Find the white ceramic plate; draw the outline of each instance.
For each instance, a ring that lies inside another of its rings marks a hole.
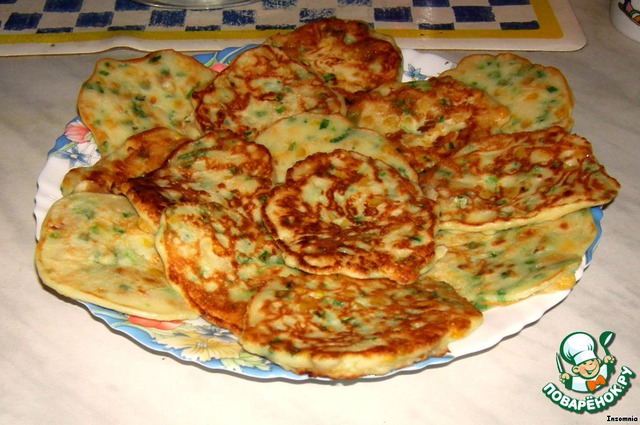
[[[174,356],[189,363],[196,364],[211,370],[225,371],[252,378],[302,380],[312,379],[306,376],[293,374],[262,358],[248,353],[241,348],[232,334],[201,319],[170,322],[161,322],[133,317],[91,304],[83,303],[94,316],[102,320],[111,328],[126,335],[139,344],[160,353]],[[508,336],[518,333],[523,327],[540,319],[545,312],[560,302],[568,295],[569,290],[555,293],[535,296],[509,306],[493,308],[485,312],[483,324],[468,337],[450,344],[450,352],[447,356],[429,359],[392,373],[414,371],[440,364],[490,348]],[[48,155],[45,166],[38,179],[38,187],[35,200],[36,236],[39,237],[40,228],[47,212],[53,203],[62,196],[59,187],[64,176],[71,168],[90,165],[96,162],[100,156],[88,130],[76,117],[67,124],[63,135],[58,138]],[[410,50],[403,50],[405,65],[405,81],[422,80],[451,68],[454,64],[436,55]],[[234,56],[252,46],[244,46],[196,56],[199,61],[217,70],[225,67]],[[578,280],[590,261],[596,241],[585,255],[582,266],[576,274]],[[600,237],[600,220],[603,212],[595,207],[592,211],[598,230],[597,241]]]

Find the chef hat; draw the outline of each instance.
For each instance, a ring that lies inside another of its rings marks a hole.
[[[583,332],[575,332],[566,337],[561,344],[562,357],[568,362],[574,365],[578,365],[588,360],[598,359],[595,353],[596,347],[596,343],[594,338],[588,334]]]

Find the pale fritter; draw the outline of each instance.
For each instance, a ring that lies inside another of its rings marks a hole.
[[[511,53],[501,53],[496,55],[488,54],[477,54],[466,56],[452,70],[446,71],[441,75],[450,76],[468,85],[485,91],[500,103],[508,107],[511,113],[511,118],[502,128],[502,132],[509,133],[544,129],[554,126],[560,126],[567,130],[571,130],[573,123],[572,112],[574,104],[573,94],[563,74],[555,68],[532,63],[527,59]]]
[[[551,221],[499,231],[495,233],[440,231],[436,239],[438,244],[446,247],[446,253],[427,274],[432,278],[450,283],[460,295],[464,297],[482,311],[494,306],[510,304],[552,288],[557,289],[570,289],[576,282],[575,273],[582,263],[584,254],[596,238],[597,232],[590,209],[584,209]]]
[[[418,176],[404,156],[397,151],[394,144],[378,133],[369,129],[355,128],[345,116],[338,114],[321,114],[303,113],[280,120],[267,128],[256,138],[255,142],[266,146],[269,150],[273,159],[275,179],[278,184],[285,181],[287,170],[297,162],[315,153],[322,152],[330,152],[337,149],[353,151],[381,160],[394,168],[404,177],[414,182],[418,182]]]
[[[145,225],[152,229],[157,229],[162,212],[165,208],[178,202],[196,201],[205,203],[216,202],[228,208],[241,211],[259,221],[261,204],[261,199],[272,186],[273,172],[269,151],[263,146],[247,141],[230,132],[221,131],[208,134],[197,140],[186,143],[172,153],[163,166],[140,178],[132,179],[122,184],[123,193],[129,198],[143,220]]]
[[[335,379],[349,379],[370,375],[382,375],[433,356],[444,356],[448,343],[469,333],[482,321],[482,315],[447,284],[424,278],[413,284],[400,285],[385,279],[370,279],[362,280],[340,275],[323,276],[309,275],[272,279],[256,293],[249,303],[243,330],[239,341],[245,350],[266,357],[282,367],[295,373]]]
[[[235,333],[240,332],[247,304],[255,292],[268,280],[280,275],[284,276],[296,273],[284,265],[280,252],[264,229],[253,220],[238,212],[219,204],[183,203],[168,208],[163,214],[156,239],[156,247],[166,267],[167,279],[182,290],[186,298],[196,305],[205,318],[218,326],[222,326]]]
[[[279,34],[268,39],[265,43],[281,48],[289,57],[309,68],[329,86],[347,97],[359,91],[367,91],[387,82],[400,81],[402,74],[402,55],[393,38],[373,30],[364,22],[353,20],[342,20],[335,18],[325,18],[302,26],[287,34]]]
[[[384,135],[395,143],[399,152],[406,156],[415,170],[421,175],[427,170],[466,144],[471,137],[478,138],[494,133],[505,124],[509,117],[509,111],[480,90],[466,86],[448,77],[435,77],[425,81],[385,84],[367,93],[360,94],[349,107],[348,116],[357,126],[370,128]]]
[[[137,225],[137,214],[124,196],[86,192],[69,195],[54,203],[43,223],[41,234],[36,250],[35,263],[43,283],[63,295],[79,301],[87,302],[128,314],[158,320],[188,319],[198,317],[198,313],[165,278],[163,264],[154,247],[154,235],[140,230]]]
[[[302,112],[333,113],[344,113],[344,98],[325,86],[321,79],[304,67],[287,57],[281,50],[266,45],[250,49],[237,56],[226,69],[224,69],[206,89],[196,92],[193,98],[197,100],[196,116],[199,124],[203,131],[208,132],[214,130],[229,130],[249,138],[254,138],[258,133],[276,120]]]
[[[130,136],[152,128],[161,127],[171,128],[192,139],[199,137],[201,133],[194,118],[194,107],[191,96],[194,90],[203,89],[213,80],[214,72],[191,57],[171,50],[164,50],[150,53],[144,57],[128,60],[102,59],[97,62],[93,74],[83,85],[79,93],[77,105],[81,120],[92,132],[100,153],[104,156],[114,151]]]
[[[385,277],[403,284],[414,282],[421,271],[429,266],[434,258],[436,221],[433,203],[423,196],[415,184],[404,178],[394,169],[381,161],[350,151],[337,150],[330,153],[317,153],[298,163],[289,171],[285,183],[271,190],[263,207],[263,218],[267,227],[283,251],[286,264],[310,273],[327,275],[337,273],[359,278],[376,278]]]
[[[434,167],[427,176],[429,197],[437,200],[440,210],[440,227],[446,230],[492,231],[554,219],[583,208],[607,204],[614,199],[620,187],[619,183],[607,174],[603,166],[595,159],[590,143],[584,138],[568,133],[559,126],[547,130],[496,135],[472,142]]]
[[[120,187],[122,183],[131,178],[141,177],[161,166],[166,159],[176,148],[190,140],[177,131],[164,128],[155,128],[129,137],[122,145],[90,167],[80,167],[70,170],[65,176],[61,185],[62,194],[66,196],[71,193],[86,191],[100,193],[121,193]]]

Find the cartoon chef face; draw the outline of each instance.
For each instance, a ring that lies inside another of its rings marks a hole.
[[[601,365],[600,359],[590,359],[572,367],[572,372],[586,379],[590,379],[595,377],[599,374]]]

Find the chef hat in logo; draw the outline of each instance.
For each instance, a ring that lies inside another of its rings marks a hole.
[[[561,344],[561,350],[563,358],[568,362],[574,365],[578,365],[588,360],[598,359],[595,353],[596,347],[596,343],[594,338],[588,334],[583,332],[575,332],[566,337]]]

